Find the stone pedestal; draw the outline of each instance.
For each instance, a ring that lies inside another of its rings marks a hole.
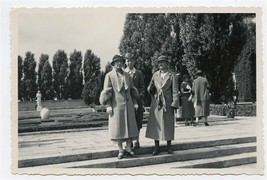
[[[36,110],[39,111],[43,110],[42,109],[42,106],[37,106]]]

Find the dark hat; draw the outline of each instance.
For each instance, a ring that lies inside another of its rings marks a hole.
[[[164,55],[160,56],[157,60],[157,62],[164,61],[169,62],[168,57]]]
[[[115,55],[112,59],[111,64],[113,66],[115,61],[122,60],[123,60],[124,64],[125,62],[125,58],[124,60],[123,56],[119,55]]]
[[[133,59],[133,54],[129,53],[126,53],[124,57],[126,58],[124,59]]]
[[[202,76],[203,75],[203,71],[202,70],[198,70],[196,73],[197,76]]]

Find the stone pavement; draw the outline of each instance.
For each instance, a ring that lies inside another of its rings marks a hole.
[[[60,131],[56,131],[33,133],[27,133],[19,134],[18,139],[18,160],[19,160],[50,157],[60,155],[68,155],[111,150],[117,150],[117,145],[112,143],[108,138],[108,131],[106,128],[90,129],[80,129]],[[256,136],[257,121],[261,121],[255,117],[237,117],[234,119],[228,119],[225,117],[214,116],[210,119],[217,119],[210,123],[210,126],[205,126],[202,120],[197,127],[190,126],[186,126],[182,123],[176,124],[175,133],[175,139],[173,143],[204,141],[243,137]],[[154,141],[145,137],[146,128],[145,124],[140,133],[140,144],[145,146],[154,145]],[[166,142],[160,142],[160,145],[166,145]]]

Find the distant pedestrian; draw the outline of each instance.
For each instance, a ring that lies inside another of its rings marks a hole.
[[[167,141],[168,154],[172,154],[173,152],[171,148],[171,142],[174,138],[175,123],[174,112],[179,106],[179,100],[178,89],[177,78],[176,74],[170,71],[168,66],[169,62],[167,56],[160,56],[157,61],[159,68],[159,70],[154,73],[148,87],[148,92],[152,95],[147,127],[146,133],[146,137],[149,138],[154,139],[155,143],[155,147],[152,155],[156,155],[160,153],[159,146],[159,141]]]
[[[235,87],[233,91],[233,97],[234,105],[236,105],[238,101],[239,92],[237,88]]]
[[[186,126],[190,125],[188,121],[189,119],[192,126],[193,123],[194,115],[195,115],[195,111],[191,97],[191,93],[192,89],[189,83],[189,79],[188,75],[183,75],[183,81],[180,86],[182,98],[182,116],[185,120],[185,124]]]
[[[142,72],[134,67],[136,62],[136,61],[131,53],[126,53],[125,55],[126,63],[127,67],[125,68],[125,72],[127,72],[130,76],[136,89],[138,90],[140,97],[137,101],[138,105],[138,108],[136,112],[136,121],[138,130],[138,134],[140,134],[140,130],[142,127],[143,116],[144,108],[143,97],[144,99],[145,89],[144,80]],[[138,136],[133,145],[133,148],[136,149],[140,148],[139,135]]]
[[[196,121],[195,126],[197,125],[200,117],[204,117],[205,121],[205,126],[209,126],[208,122],[207,121],[207,116],[209,116],[209,106],[210,96],[209,92],[210,86],[206,78],[203,77],[203,72],[200,70],[199,69],[196,73],[197,78],[193,81],[193,84],[192,91],[194,95],[194,102]]]
[[[122,145],[122,143],[126,141],[126,147],[125,151],[130,157],[135,155],[131,148],[131,143],[133,139],[138,137],[138,131],[135,116],[135,108],[137,109],[139,105],[133,103],[133,99],[131,91],[133,87],[134,88],[132,80],[128,73],[124,72],[122,68],[126,60],[120,55],[115,55],[112,60],[111,64],[113,67],[112,71],[106,74],[104,84],[104,88],[101,94],[100,99],[101,103],[107,105],[107,112],[109,115],[109,122],[108,126],[109,136],[111,140],[118,144],[119,151],[118,158],[121,159],[123,158],[124,152]]]

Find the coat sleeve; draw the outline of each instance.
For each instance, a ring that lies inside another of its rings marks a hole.
[[[112,84],[110,79],[110,75],[108,74],[106,74],[104,82],[104,88],[102,89],[112,89]],[[111,107],[112,105],[112,101],[111,103],[112,95],[106,103],[104,103],[108,106],[106,107]]]
[[[138,91],[134,86],[132,78],[129,77],[131,76],[128,76],[130,84],[130,92],[132,99],[134,105],[137,104],[138,99],[139,101],[140,96]]]
[[[154,81],[154,75],[153,75],[149,84],[147,88],[148,93],[151,93],[149,94],[154,95],[156,93],[156,89]]]
[[[139,84],[140,82],[139,86],[140,84],[140,91],[139,94],[140,92],[140,97],[144,97],[145,93],[145,89],[144,78],[142,73],[140,70],[140,77],[139,75],[140,79]]]
[[[178,84],[178,80],[175,74],[173,74],[172,77],[173,77],[172,80],[172,94],[173,100],[171,106],[174,108],[179,108],[179,99]]]

